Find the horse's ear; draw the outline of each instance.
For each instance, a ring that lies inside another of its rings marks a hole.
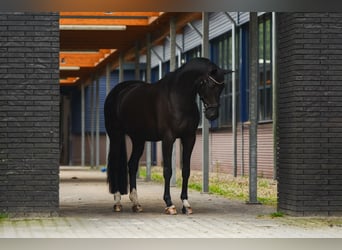
[[[214,69],[210,71],[209,75],[214,76],[212,75],[216,75],[218,70],[216,69],[218,68],[214,68]]]

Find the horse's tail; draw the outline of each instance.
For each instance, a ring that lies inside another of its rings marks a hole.
[[[109,185],[109,191],[114,194],[119,191],[121,195],[122,194],[127,194],[128,180],[127,157],[126,146],[125,135],[121,134],[120,136],[113,138],[115,139],[110,139],[110,151],[108,156],[107,177],[107,181]]]
[[[128,180],[127,155],[125,134],[119,130],[118,121],[116,113],[116,104],[114,95],[108,95],[106,100],[104,109],[105,117],[105,125],[110,141],[110,145],[108,157],[107,170],[107,181],[109,185],[109,189],[110,193],[114,193],[119,192],[122,194],[127,194]]]

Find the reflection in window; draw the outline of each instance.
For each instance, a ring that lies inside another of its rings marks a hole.
[[[258,70],[259,72],[258,76],[259,88],[258,98],[259,102],[258,111],[259,117],[259,121],[265,121],[272,120],[272,73],[271,60],[272,56],[271,55],[272,51],[271,44],[272,39],[271,38],[272,35],[271,30],[271,15],[267,14],[260,17],[259,20],[259,66]]]
[[[212,53],[211,57],[214,63],[215,63],[220,67],[224,69],[230,69],[232,65],[231,56],[232,40],[231,31],[211,41],[211,53]],[[231,125],[232,111],[232,81],[231,74],[225,75],[225,87],[220,97],[220,115],[218,118],[217,124],[212,124],[215,126],[222,127]]]

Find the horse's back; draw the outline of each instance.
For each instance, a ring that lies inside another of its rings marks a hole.
[[[145,82],[141,81],[135,81],[131,80],[133,81],[125,81],[118,84],[110,91],[105,100],[104,107],[105,120],[105,124],[107,132],[111,129],[112,129],[115,123],[118,119],[118,112],[120,112],[120,104],[122,97],[124,97],[127,92],[138,87],[146,84]]]

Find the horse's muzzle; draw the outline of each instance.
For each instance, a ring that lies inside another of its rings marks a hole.
[[[219,107],[208,107],[210,108],[206,108],[205,113],[205,117],[210,121],[212,121],[218,118],[218,113],[219,115],[218,108]]]

